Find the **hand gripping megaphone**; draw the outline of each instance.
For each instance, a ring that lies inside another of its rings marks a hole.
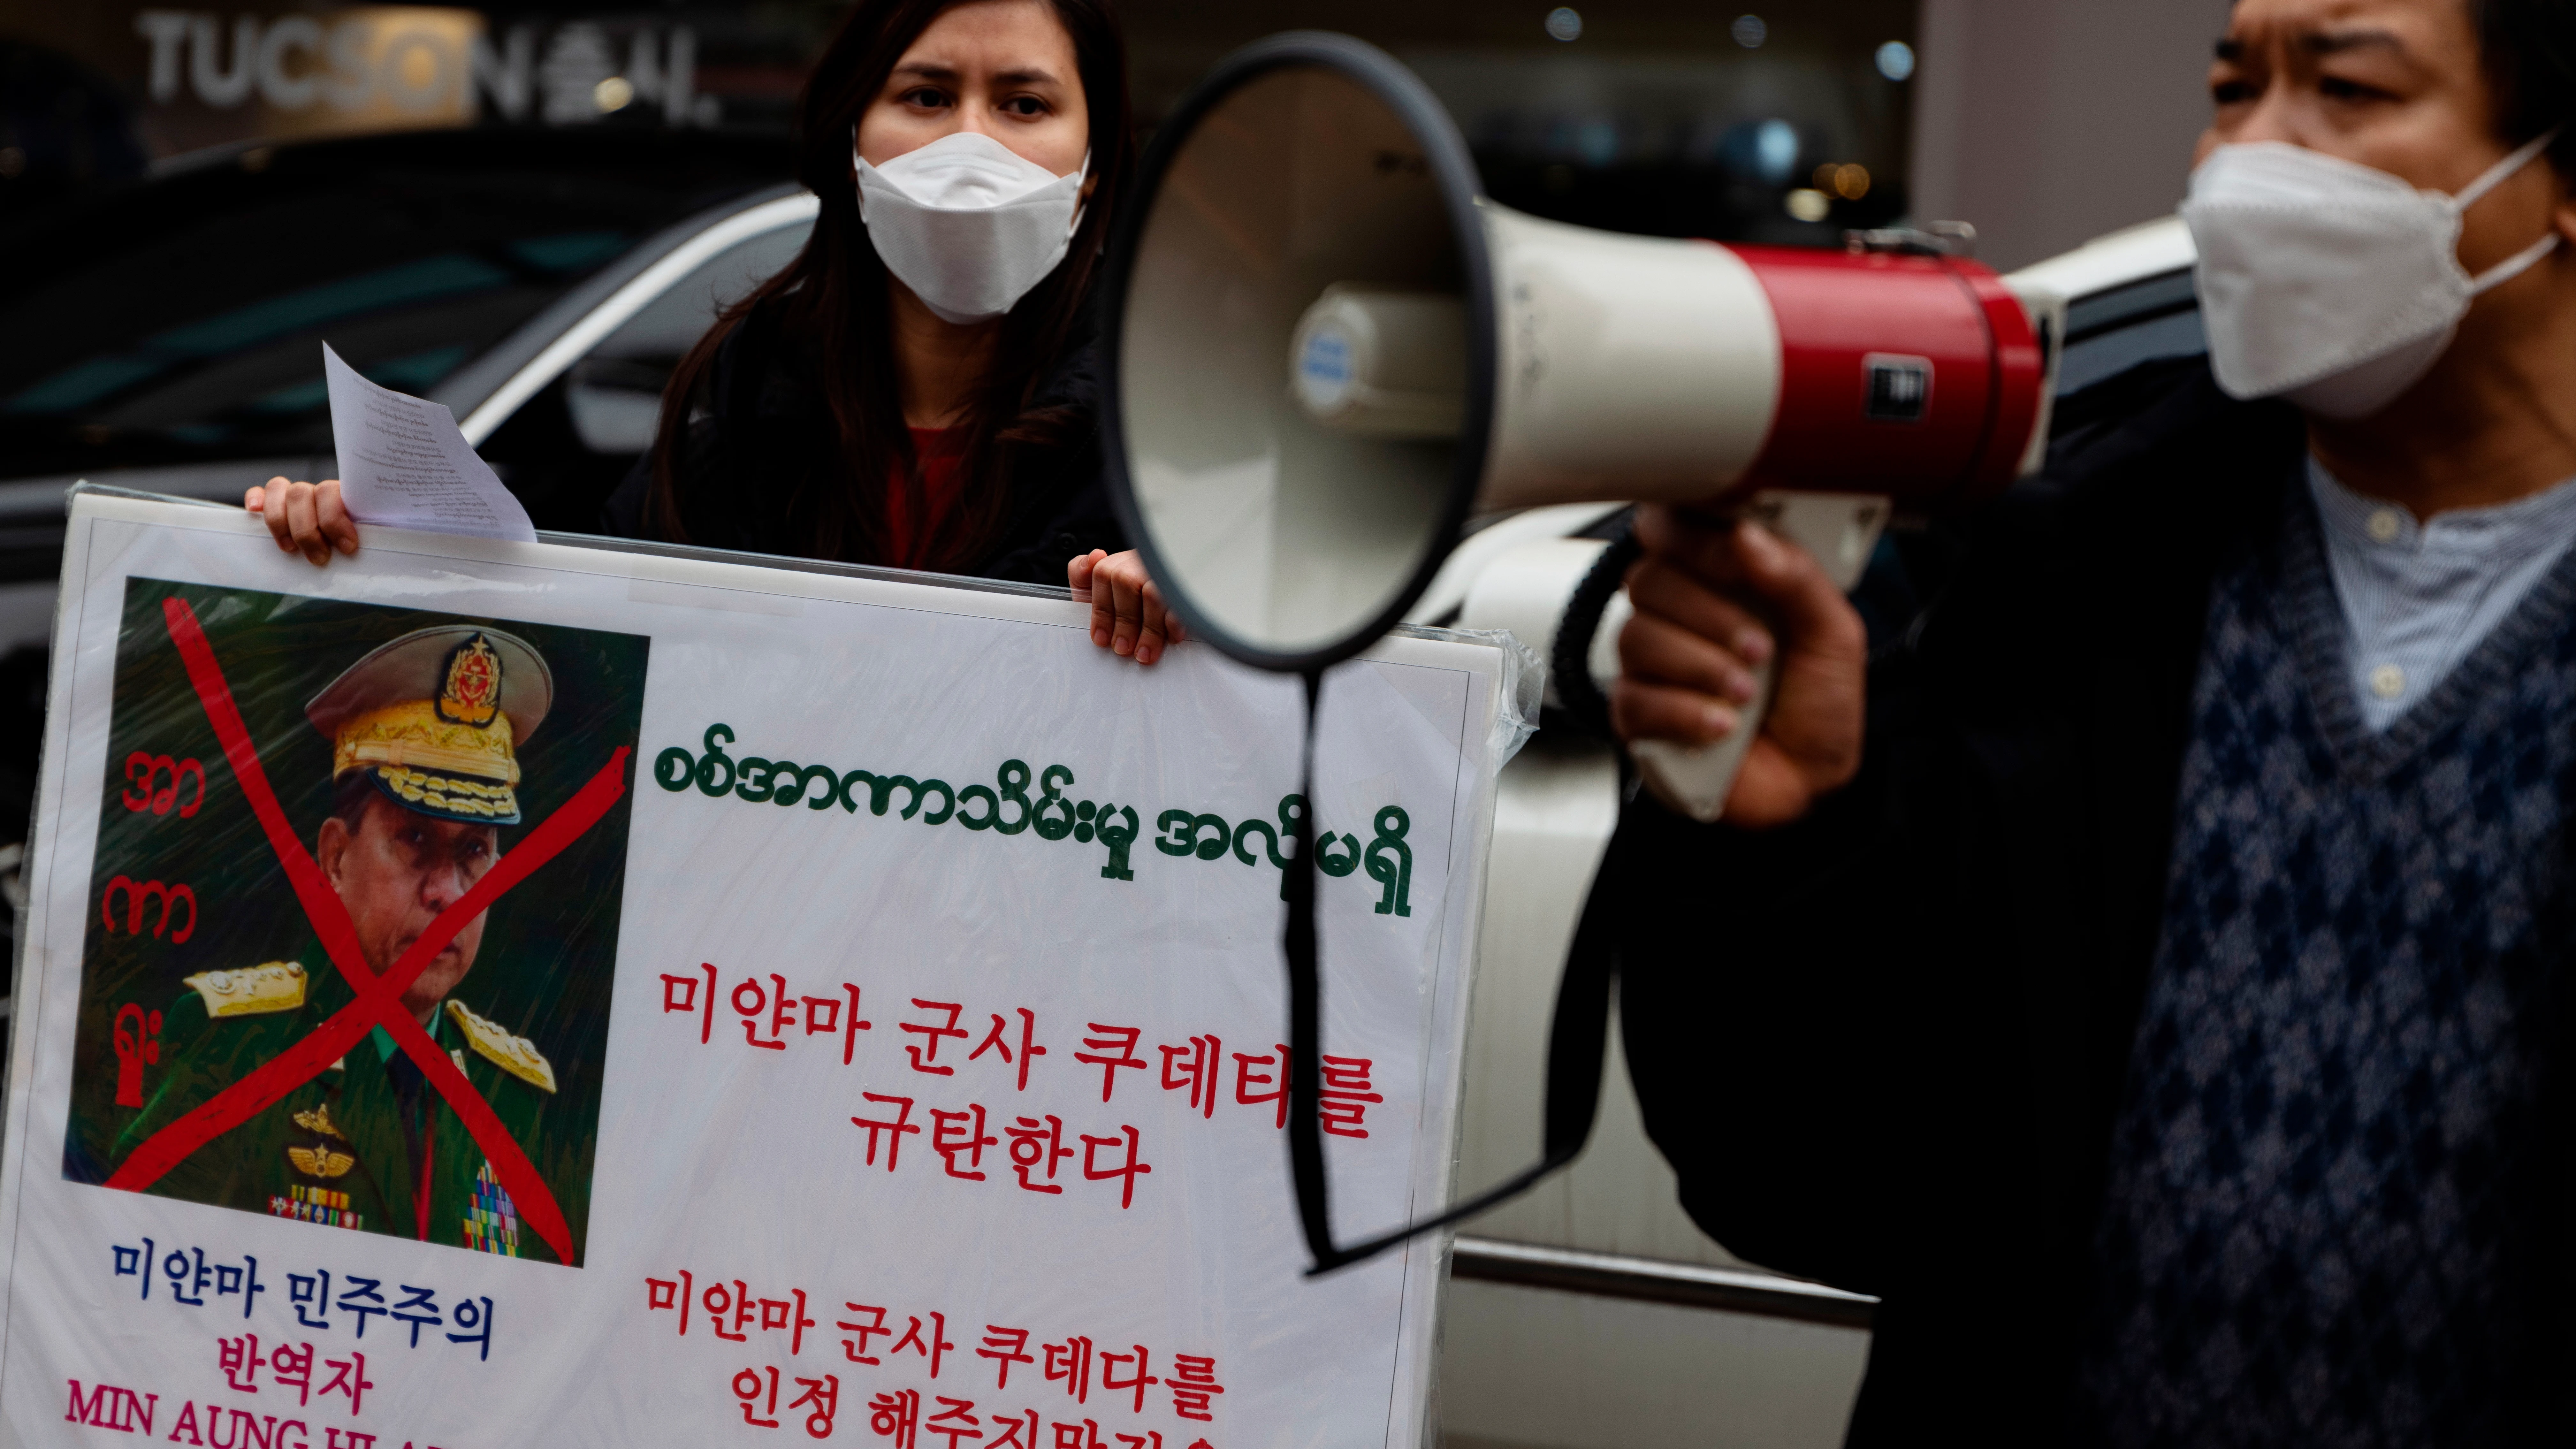
[[[1929,250],[1821,251],[1642,238],[1541,221],[1481,198],[1468,151],[1439,102],[1393,58],[1349,37],[1299,32],[1261,41],[1228,57],[1177,106],[1148,148],[1138,195],[1114,231],[1103,284],[1110,367],[1103,417],[1114,505],[1163,594],[1194,635],[1241,661],[1308,679],[1381,636],[1423,592],[1472,511],[1595,500],[1706,504],[1819,494],[1849,499],[1842,507],[1775,507],[1771,514],[1849,587],[1889,511],[1951,508],[1993,495],[2035,463],[2045,438],[2046,376],[2063,303],[2017,296],[1988,268]],[[1309,1243],[1325,1269],[1492,1204],[1572,1155],[1592,1117],[1587,1099],[1568,1145],[1555,1083],[1583,1059],[1562,996],[1551,1068],[1549,1162],[1439,1217],[1355,1247],[1334,1247],[1325,1220],[1315,1101],[1312,867],[1290,872],[1292,1154]],[[1758,697],[1731,738],[1703,751],[1640,746],[1632,753],[1661,798],[1703,820],[1716,817],[1758,719]],[[1595,1092],[1602,1022],[1589,1023]],[[1576,950],[1601,934],[1588,909]]]

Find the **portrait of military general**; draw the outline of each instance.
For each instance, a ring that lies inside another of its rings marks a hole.
[[[640,717],[648,641],[638,636],[134,579],[120,639],[83,975],[65,1177],[310,1224],[578,1265],[585,1240],[624,873],[628,802],[597,787],[627,778]],[[235,769],[240,740],[258,757],[255,771]]]

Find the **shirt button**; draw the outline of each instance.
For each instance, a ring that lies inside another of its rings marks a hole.
[[[2395,509],[2381,508],[2372,512],[2366,521],[2366,529],[2370,537],[2377,542],[2386,543],[2393,541],[2401,531],[2401,521]]]
[[[2370,688],[2377,697],[2384,700],[2393,700],[2403,694],[2406,688],[2406,676],[2401,668],[2393,664],[2383,664],[2372,669],[2368,677]]]

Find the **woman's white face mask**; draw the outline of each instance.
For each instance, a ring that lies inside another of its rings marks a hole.
[[[860,213],[881,260],[934,314],[956,325],[979,322],[1003,315],[1062,262],[1079,217],[1089,155],[1074,174],[1058,177],[981,133],[959,131],[874,167],[855,153]]]
[[[2196,277],[2213,370],[2221,388],[2235,398],[2284,397],[2312,413],[2338,418],[2363,417],[2387,405],[2425,374],[2444,351],[2475,296],[2530,268],[2558,244],[2554,231],[2473,279],[2455,256],[2463,210],[2547,149],[2555,130],[2504,158],[2454,196],[2417,188],[2393,174],[2275,141],[2220,146],[2195,170],[2182,214],[2198,250]]]

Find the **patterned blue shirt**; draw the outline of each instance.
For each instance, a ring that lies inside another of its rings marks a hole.
[[[2503,619],[2576,540],[2576,478],[2507,504],[2443,512],[2421,524],[2405,508],[2356,494],[2310,458],[2309,484],[2323,526],[2328,564],[2341,607],[2349,671],[2362,719],[2373,733],[2382,732],[2425,695]]]
[[[2576,806],[2576,551],[2564,550],[2511,612],[2383,732],[2366,726],[2337,652],[2344,625],[2316,512],[2294,493],[2278,531],[2214,575],[2180,773],[2164,911],[2110,1146],[2072,1444],[2083,1449],[2487,1449],[2566,1442],[2570,1341],[2557,1290],[2568,1135],[2560,1108],[2569,960],[2576,960]]]

